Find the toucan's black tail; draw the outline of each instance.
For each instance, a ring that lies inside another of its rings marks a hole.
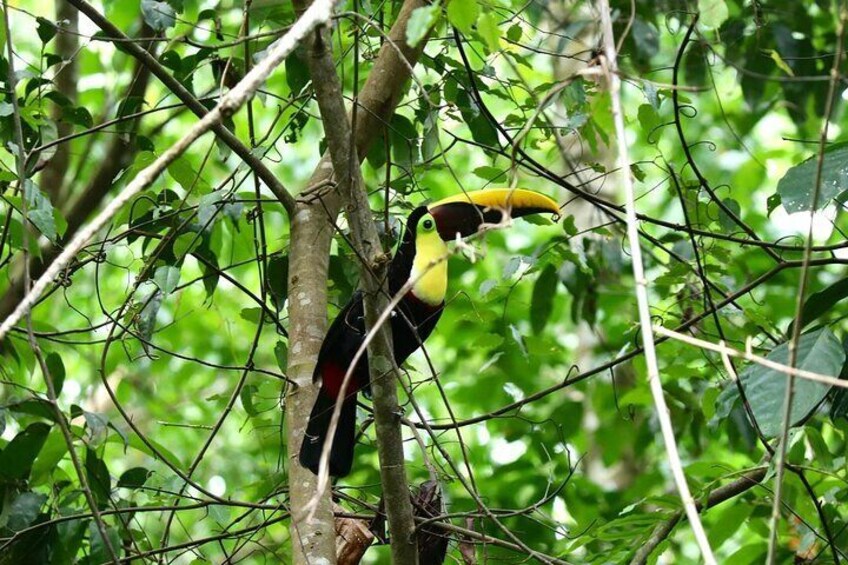
[[[335,405],[335,401],[322,386],[312,410],[299,456],[300,464],[317,474],[319,467],[321,453],[329,427]],[[340,417],[335,433],[329,459],[329,475],[337,477],[347,476],[352,466],[355,440],[356,412],[356,394],[348,395],[342,405]]]

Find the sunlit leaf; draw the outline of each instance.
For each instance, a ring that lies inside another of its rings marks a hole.
[[[818,167],[818,157],[814,156],[791,168],[787,172],[778,182],[777,191],[781,198],[781,202],[785,209],[791,213],[813,210],[813,200],[816,196],[816,210],[826,207],[837,196],[848,189],[848,144],[840,144],[829,148],[825,153],[821,169],[821,176],[817,195],[815,191]]]

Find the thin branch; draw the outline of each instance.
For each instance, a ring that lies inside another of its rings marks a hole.
[[[630,169],[630,164],[621,97],[621,82],[617,73],[617,57],[611,19],[611,9],[608,0],[600,0],[598,6],[600,14],[606,68],[618,149],[618,175],[625,192],[627,229],[644,352],[648,375],[648,379],[665,445],[669,463],[680,496],[705,562],[709,565],[716,563],[694,501],[689,490],[679,455],[658,369],[647,288],[648,282],[645,276],[639,241],[639,230],[635,207],[635,195]]]
[[[671,330],[659,325],[654,325],[653,328],[655,332],[666,337],[718,353],[725,357],[734,357],[744,359],[785,374],[836,387],[848,388],[848,381],[834,377],[797,368],[770,360],[752,353],[750,338],[746,343],[746,350],[742,351],[729,347],[722,341],[717,344],[697,338]],[[735,376],[735,370],[728,372]]]
[[[848,7],[844,1],[839,13],[836,33],[837,48],[830,74],[830,82],[822,119],[824,123],[821,130],[815,178],[810,204],[809,223],[798,286],[794,319],[789,346],[789,366],[795,367],[797,360],[799,342],[801,334],[806,291],[809,279],[815,211],[818,207],[831,113],[834,105],[837,85],[839,81],[841,60],[846,23],[848,19]],[[770,565],[775,562],[777,550],[777,531],[781,513],[781,503],[789,430],[792,424],[791,416],[795,382],[795,375],[790,373],[787,378],[784,397],[782,423],[776,463],[777,467],[774,482],[774,499],[770,521],[768,552],[766,562]],[[838,557],[834,554],[838,563]]]

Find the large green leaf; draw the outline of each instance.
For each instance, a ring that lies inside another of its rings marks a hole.
[[[11,505],[7,526],[11,531],[16,532],[22,530],[34,522],[38,515],[41,507],[47,499],[45,495],[33,492],[23,492],[14,499]]]
[[[818,165],[818,156],[814,156],[789,169],[782,179],[778,182],[777,191],[780,195],[782,204],[787,211],[791,213],[811,210]],[[832,199],[848,189],[848,144],[843,143],[831,147],[825,152],[816,209],[821,209],[828,205]]]
[[[16,435],[0,453],[0,478],[11,479],[24,479],[29,475],[33,462],[44,444],[51,427],[44,423],[33,423],[24,430]]]
[[[46,197],[32,181],[28,179],[25,183],[25,194],[27,206],[27,216],[30,222],[46,237],[52,241],[56,240],[57,234],[57,229],[54,217],[54,211],[49,199]]]
[[[774,437],[780,432],[782,425],[784,397],[787,380],[785,373],[753,363],[745,368],[740,377],[754,415],[763,434],[769,437]],[[839,375],[845,360],[845,352],[840,342],[828,328],[822,329],[802,335],[799,341],[796,367],[801,369],[835,377]],[[793,426],[805,418],[825,397],[832,386],[796,377],[791,414],[791,422]],[[783,343],[770,352],[766,357],[772,361],[783,364],[789,364],[789,343]]]
[[[558,281],[557,270],[552,264],[548,264],[542,271],[537,280],[533,290],[531,304],[531,323],[534,333],[540,333],[544,328],[550,317],[554,303]]]

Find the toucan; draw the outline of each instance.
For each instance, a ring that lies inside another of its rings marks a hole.
[[[544,195],[525,189],[490,189],[462,193],[415,209],[409,215],[400,241],[388,269],[388,289],[393,297],[412,281],[391,318],[394,360],[399,367],[431,334],[443,311],[447,282],[447,242],[475,234],[485,225],[497,224],[506,219],[547,212],[557,215],[560,210],[556,202]],[[339,398],[344,377],[365,337],[363,299],[361,291],[357,291],[339,313],[329,328],[320,349],[313,377],[315,383],[322,383],[309,419],[299,456],[300,464],[317,475],[322,449],[327,437],[334,406],[342,401],[340,417],[333,439],[329,460],[329,475],[341,478],[350,472],[354,455],[357,391],[371,393],[367,355],[362,355],[352,373],[343,398]]]

